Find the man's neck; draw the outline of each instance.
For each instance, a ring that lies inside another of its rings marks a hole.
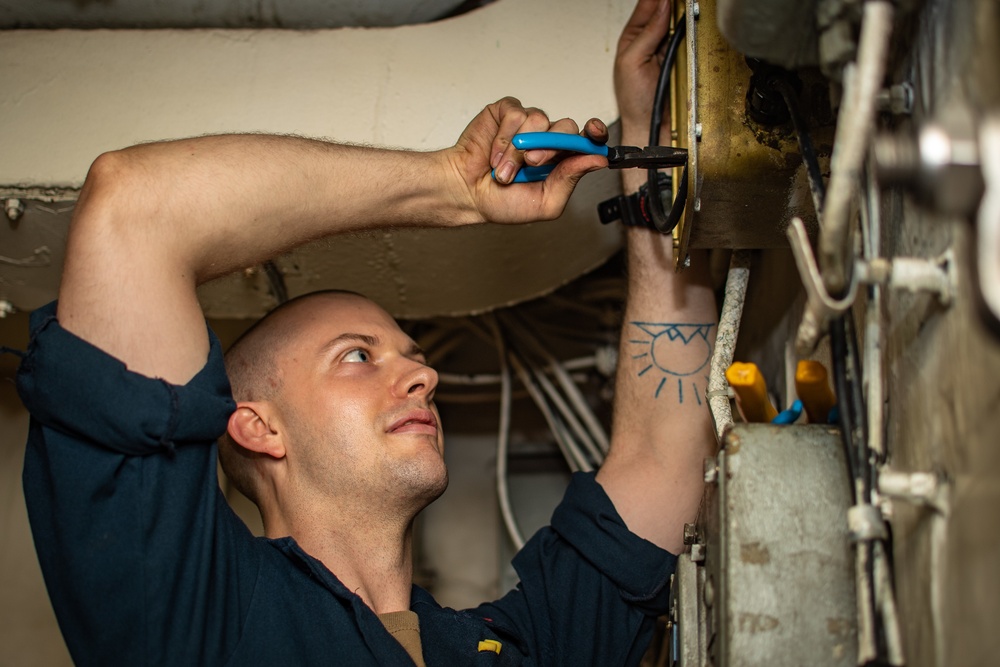
[[[334,522],[326,521],[322,526],[313,521],[282,521],[266,527],[267,537],[292,536],[304,551],[321,561],[350,590],[357,595],[377,614],[410,609],[412,577],[412,520],[385,519],[371,514],[355,520],[341,513]]]

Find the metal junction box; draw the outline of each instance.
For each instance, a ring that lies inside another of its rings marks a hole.
[[[674,582],[675,663],[687,667],[751,667],[854,666],[857,650],[853,551],[850,543],[846,515],[850,504],[849,483],[838,430],[822,426],[784,426],[738,424],[727,432],[721,454],[706,463],[706,497],[689,552],[682,555]]]

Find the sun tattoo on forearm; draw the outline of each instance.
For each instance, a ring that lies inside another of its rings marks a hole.
[[[715,323],[658,323],[633,321],[629,323],[646,335],[634,334],[628,343],[636,348],[631,358],[639,364],[638,377],[648,376],[657,380],[654,395],[657,399],[665,392],[671,392],[676,385],[678,403],[684,403],[685,397],[696,400],[698,405],[703,404],[702,391],[697,384],[697,379],[703,378],[707,386],[709,377],[707,371],[712,352],[709,334]],[[677,358],[680,349],[689,355],[687,359]],[[697,354],[692,354],[692,346],[697,346]]]

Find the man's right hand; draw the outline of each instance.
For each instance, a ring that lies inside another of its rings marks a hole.
[[[510,184],[518,169],[526,163],[533,165],[542,164],[556,157],[555,151],[517,151],[510,142],[517,133],[545,131],[579,133],[578,124],[569,118],[553,122],[539,109],[525,107],[516,99],[508,97],[487,106],[467,127],[454,147],[446,153],[465,190],[469,206],[485,221],[501,223],[522,223],[556,218],[562,213],[577,183],[584,174],[607,166],[607,158],[591,155],[573,155],[565,157],[545,180],[533,183]],[[585,125],[583,135],[599,143],[607,142],[607,126],[598,119],[591,119]],[[490,174],[495,168],[497,176],[495,181]]]

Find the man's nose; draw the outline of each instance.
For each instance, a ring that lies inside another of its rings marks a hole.
[[[438,373],[432,368],[419,362],[407,360],[409,367],[404,370],[397,385],[399,394],[406,396],[426,396],[428,401],[432,399],[438,382]]]

